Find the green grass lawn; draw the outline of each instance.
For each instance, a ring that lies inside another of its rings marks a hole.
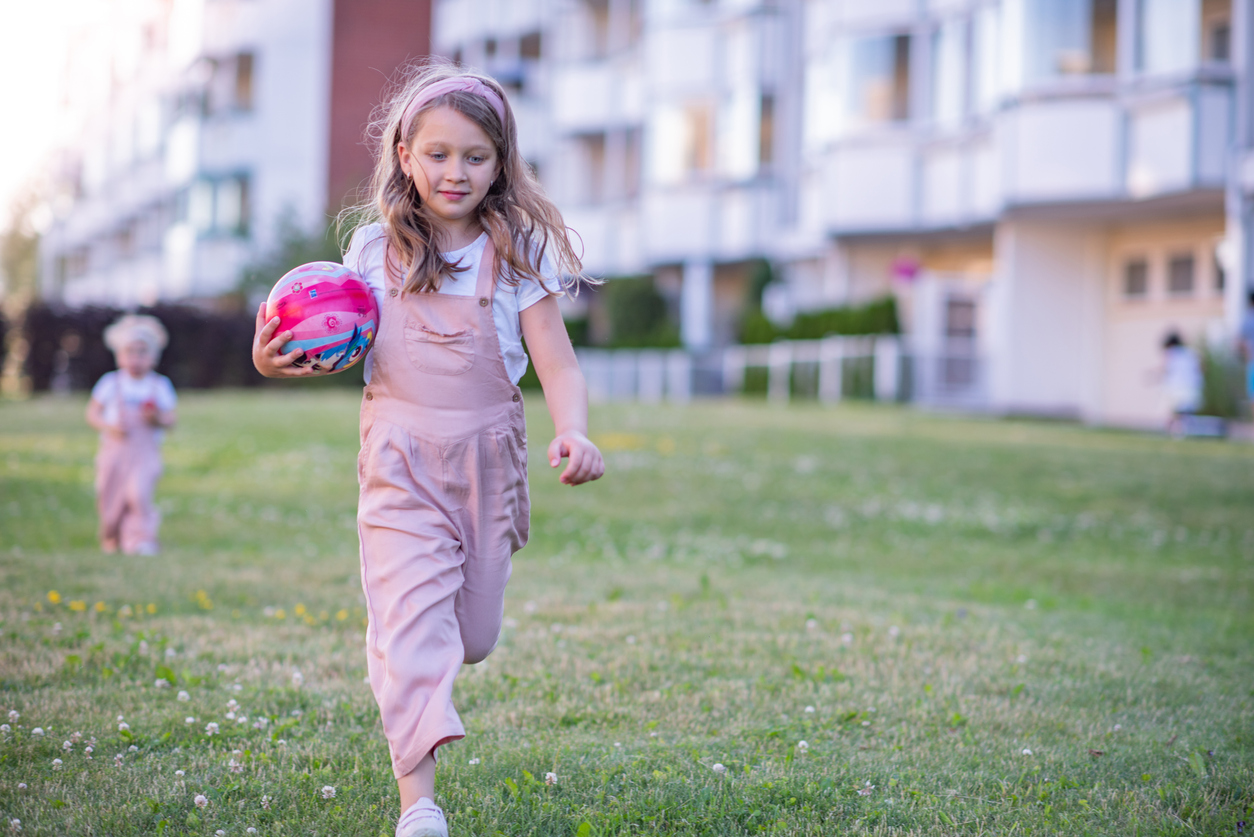
[[[1254,815],[1254,447],[1106,432],[1066,425],[958,419],[869,406],[771,408],[759,403],[599,407],[592,418],[609,470],[597,485],[563,488],[542,458],[552,430],[537,397],[531,407],[533,540],[516,558],[501,645],[486,663],[464,669],[455,694],[469,737],[443,749],[437,790],[455,835],[1234,834]],[[0,814],[28,834],[392,835],[398,802],[375,704],[366,684],[355,524],[356,398],[340,390],[184,395],[160,490],[165,551],[160,557],[103,556],[97,551],[90,470],[96,441],[82,422],[83,401],[46,399],[0,405],[0,722]]]

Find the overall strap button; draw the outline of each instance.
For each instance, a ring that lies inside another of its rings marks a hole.
[[[489,300],[486,298],[479,298],[479,305],[482,307],[487,307],[489,304]]]
[[[520,394],[517,393],[513,394],[512,399],[514,402],[518,402],[522,399],[521,398]]]
[[[398,289],[394,288],[393,288],[389,290],[389,296],[394,297],[398,296]]]

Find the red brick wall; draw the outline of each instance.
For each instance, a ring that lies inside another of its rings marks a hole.
[[[408,61],[422,58],[430,52],[431,0],[333,0],[332,64],[328,167],[328,211],[335,212],[345,205],[356,201],[355,190],[364,187],[372,168],[371,150],[365,140],[365,129],[372,111],[379,103],[386,84],[395,77],[395,70]]]

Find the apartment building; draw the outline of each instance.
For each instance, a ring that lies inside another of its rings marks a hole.
[[[44,296],[74,305],[100,303],[127,306],[166,300],[211,299],[233,288],[246,264],[271,251],[284,222],[306,232],[319,232],[369,174],[371,156],[362,132],[382,89],[396,67],[429,51],[430,7],[428,0],[121,0],[108,29],[77,31],[67,53],[70,70],[64,104],[77,125],[73,143],[56,154],[52,205],[54,221],[41,240],[41,268]]]
[[[679,302],[684,342],[697,351],[729,342],[744,304],[748,263],[766,257],[781,278],[765,295],[766,310],[783,319],[800,310],[896,294],[910,336],[915,394],[920,400],[1131,425],[1156,425],[1167,410],[1155,375],[1162,337],[1174,329],[1190,340],[1223,340],[1239,318],[1248,285],[1254,157],[1250,123],[1250,10],[1229,0],[519,0],[438,0],[434,20],[433,50],[512,79],[531,139],[529,155],[585,246],[589,270],[608,276],[648,273]]]

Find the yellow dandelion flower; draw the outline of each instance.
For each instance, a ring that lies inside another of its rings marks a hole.
[[[62,598],[60,594],[55,590],[50,590],[47,595],[48,601],[53,604],[57,604],[61,602]]]
[[[303,621],[308,625],[313,625],[317,622],[312,615],[307,614],[303,617]]]
[[[148,614],[155,614],[157,611],[157,607],[155,603],[149,603],[145,609]]]
[[[348,618],[349,614],[348,609],[340,609],[336,614],[336,619],[339,621],[344,621]]]
[[[285,619],[287,615],[285,609],[279,608],[281,609],[276,610],[274,614],[275,618],[280,619]]]
[[[72,600],[69,605],[70,609],[75,612],[84,612],[87,608],[87,603],[83,600]]]
[[[98,613],[103,613],[108,609],[104,601],[97,601],[94,606],[94,610]]]
[[[298,603],[294,609],[294,614],[298,616],[302,616],[308,611],[303,603]]]

